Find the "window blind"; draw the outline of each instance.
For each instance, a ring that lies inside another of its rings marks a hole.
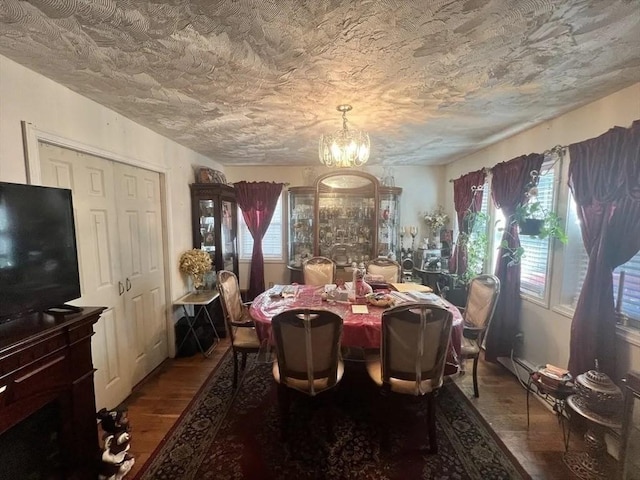
[[[520,235],[520,241],[525,253],[521,260],[521,293],[533,296],[539,298],[544,298],[546,293],[546,282],[548,271],[548,266],[550,246],[550,238],[540,239],[536,237]],[[543,165],[543,169],[547,166],[547,171],[539,177],[537,201],[541,204],[543,210],[553,211],[554,181],[555,174],[553,168],[548,168],[551,166]]]
[[[578,279],[571,283],[570,306],[575,309],[586,276],[588,265],[588,256],[582,240],[577,214],[575,202],[571,194],[569,201],[570,206],[568,228],[569,241],[567,261],[564,267],[564,275],[571,279]],[[621,271],[625,272],[621,305],[621,312],[633,319],[640,321],[640,251],[631,260],[615,269],[613,275],[614,300],[618,299]]]
[[[279,197],[270,225],[262,240],[263,254],[265,260],[283,260],[283,253],[282,194]],[[239,208],[238,216],[239,220],[240,252],[240,260],[251,260],[253,248],[253,238],[244,220],[242,213]]]

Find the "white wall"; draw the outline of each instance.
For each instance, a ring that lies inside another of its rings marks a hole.
[[[27,183],[21,126],[21,121],[29,122],[39,130],[111,153],[117,158],[127,158],[132,164],[163,172],[168,197],[167,201],[168,260],[170,289],[166,296],[169,302],[185,293],[186,284],[177,267],[179,255],[192,246],[189,184],[194,182],[193,165],[203,165],[222,170],[220,165],[195,152],[177,144],[78,94],[0,55],[0,181]]]
[[[446,178],[456,178],[468,172],[509,160],[518,156],[535,152],[542,152],[556,145],[565,146],[601,135],[614,126],[629,127],[634,120],[640,119],[640,82],[632,86],[509,138],[446,166]],[[558,244],[554,252],[551,283],[550,306],[540,305],[527,300],[523,301],[521,316],[521,329],[524,333],[524,346],[520,355],[534,365],[549,363],[564,367],[568,364],[571,317],[572,312],[560,312],[557,306],[559,302],[562,268],[562,245]],[[618,339],[619,376],[632,367],[640,369],[640,343],[635,335],[626,335],[631,343]],[[559,199],[567,199],[567,169],[569,161],[564,161]],[[453,188],[446,188],[446,202],[450,206],[453,202]],[[559,204],[560,217],[565,217],[566,201]]]
[[[419,233],[416,239],[416,249],[420,244],[420,240],[428,234],[428,230],[420,214],[434,209],[440,204],[444,205],[445,195],[445,190],[450,184],[445,181],[445,169],[442,165],[434,167],[393,167],[395,186],[403,188],[400,208],[402,225],[414,225],[419,227]],[[228,181],[235,182],[243,180],[250,181],[271,181],[289,183],[291,187],[305,185],[304,175],[304,168],[283,166],[277,167],[242,167],[226,166],[225,172]],[[265,282],[281,283],[289,281],[289,275],[284,262],[271,262],[265,264]],[[240,262],[240,279],[241,288],[248,288],[249,262]],[[383,175],[383,167],[371,166],[360,169],[381,179]],[[323,167],[314,168],[316,177],[332,171]],[[410,241],[405,238],[405,246],[409,247]]]

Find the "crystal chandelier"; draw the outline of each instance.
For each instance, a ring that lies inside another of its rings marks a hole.
[[[357,130],[350,130],[347,125],[346,112],[352,110],[352,106],[344,104],[337,107],[338,111],[342,112],[343,125],[342,130],[339,130],[334,133],[321,136],[319,143],[319,155],[321,163],[328,167],[358,167],[364,165],[368,160],[370,152],[370,140],[367,133]]]

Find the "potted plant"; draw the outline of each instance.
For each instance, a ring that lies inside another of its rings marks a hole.
[[[553,238],[557,239],[565,245],[568,239],[563,227],[560,217],[553,211],[547,209],[537,200],[529,200],[531,201],[517,207],[515,213],[509,218],[509,225],[517,224],[521,235],[533,236],[540,239]],[[509,246],[508,240],[503,240],[500,247],[507,251],[504,255],[510,258],[509,265],[514,265],[519,263],[526,250],[521,246],[514,248]]]
[[[489,216],[482,212],[468,212],[465,216],[465,220],[472,228],[472,234],[460,233],[458,239],[458,249],[466,246],[467,256],[467,269],[463,274],[456,277],[454,285],[447,293],[447,299],[456,306],[465,307],[467,296],[467,287],[472,278],[482,273],[488,253],[488,240],[487,229]]]

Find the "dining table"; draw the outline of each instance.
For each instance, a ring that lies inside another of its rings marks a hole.
[[[329,310],[339,315],[343,320],[343,329],[341,343],[342,348],[361,348],[365,350],[379,349],[381,344],[382,318],[383,312],[389,307],[383,307],[366,304],[366,309],[358,308],[352,308],[352,304],[347,301],[327,301],[323,294],[325,286],[309,285],[296,285],[288,290],[288,294],[283,295],[280,287],[274,295],[274,290],[270,289],[258,295],[251,304],[250,313],[255,322],[256,329],[261,342],[274,343],[271,334],[271,321],[274,316],[284,311],[297,308],[308,308]],[[453,314],[453,322],[444,375],[452,375],[458,372],[460,365],[459,361],[462,342],[463,318],[458,308],[443,298],[438,297],[432,301],[436,305],[447,309]],[[355,313],[354,310],[366,311],[366,313]],[[410,301],[410,297],[403,297]]]

